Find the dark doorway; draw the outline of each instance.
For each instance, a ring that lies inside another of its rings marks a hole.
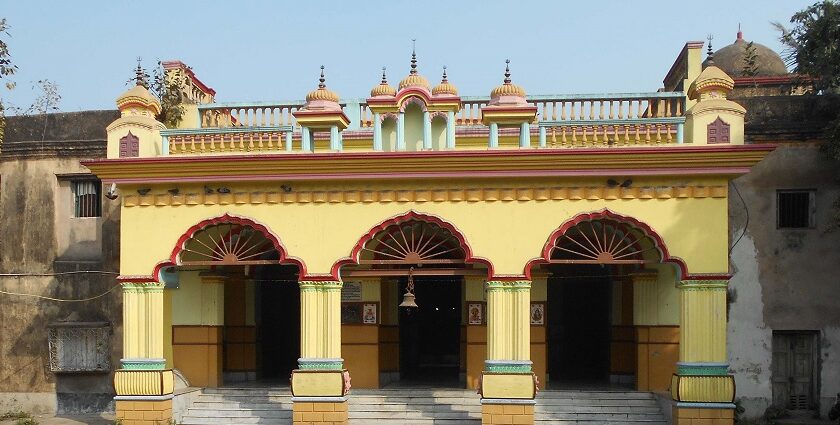
[[[773,331],[772,386],[773,402],[776,407],[793,411],[809,411],[817,409],[818,391],[818,368],[814,366],[819,362],[819,335],[817,331]]]
[[[276,381],[283,384],[288,384],[292,370],[296,369],[300,351],[300,295],[297,276],[297,268],[289,266],[269,266],[255,273],[255,312],[256,324],[257,378],[261,380]]]
[[[548,373],[551,384],[555,386],[564,386],[568,384],[595,384],[608,383],[610,370],[611,299],[612,291],[609,266],[581,264],[552,266],[548,284],[547,320],[548,344]]]
[[[400,336],[400,373],[401,381],[423,385],[444,386],[457,386],[459,382],[460,358],[461,306],[461,277],[452,277],[436,276],[432,277],[414,277],[417,308],[400,308],[399,316]],[[405,288],[405,279],[401,279],[400,288]],[[399,290],[399,303],[405,290]]]

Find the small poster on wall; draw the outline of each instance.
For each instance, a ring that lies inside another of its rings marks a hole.
[[[373,303],[365,303],[363,310],[363,324],[378,324],[377,309],[377,304]]]
[[[479,325],[483,324],[483,303],[468,303],[468,325]]]
[[[353,302],[362,301],[362,282],[344,282],[342,287],[341,294],[341,302]]]
[[[530,324],[539,326],[545,324],[545,303],[532,303],[530,307]]]

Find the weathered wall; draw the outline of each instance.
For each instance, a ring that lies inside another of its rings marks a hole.
[[[750,103],[747,127],[748,142],[779,142],[778,148],[748,174],[734,181],[744,199],[743,203],[733,189],[729,200],[731,242],[738,241],[731,254],[732,278],[730,285],[729,328],[728,334],[730,368],[735,374],[738,393],[749,417],[760,417],[772,401],[772,335],[774,330],[814,330],[820,332],[821,408],[825,414],[840,387],[840,319],[840,311],[837,307],[840,291],[837,281],[838,267],[835,257],[840,240],[840,230],[832,230],[834,210],[832,205],[840,196],[836,163],[829,160],[820,152],[819,144],[809,141],[818,138],[831,110],[837,111],[837,99],[800,96],[796,97],[754,98],[739,102]],[[816,189],[816,229],[776,229],[776,191],[780,189]]]
[[[82,270],[118,271],[119,259],[118,233],[119,205],[103,199],[102,218],[73,218],[73,206],[69,183],[62,180],[61,175],[89,172],[78,163],[81,158],[103,157],[105,153],[104,127],[118,115],[114,110],[9,118],[5,142],[0,153],[0,226],[4,231],[0,241],[0,273],[28,274],[39,273],[47,276],[0,277],[0,287],[3,291],[38,295],[64,299],[81,299],[103,294],[115,285],[114,275],[84,274],[54,276],[51,274]],[[111,323],[112,368],[118,367],[121,350],[121,295],[118,290],[90,302],[66,303],[0,293],[0,388],[0,411],[18,408],[33,411],[100,411],[109,408],[113,391],[111,374],[59,375],[50,372],[47,333],[48,323],[63,321],[106,321]]]

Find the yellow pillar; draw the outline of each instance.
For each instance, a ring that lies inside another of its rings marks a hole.
[[[534,401],[536,393],[536,383],[530,358],[530,296],[531,282],[523,279],[518,281],[488,281],[486,286],[487,296],[487,358],[481,380],[482,424],[503,423],[534,424]]]
[[[728,280],[684,280],[679,286],[681,293],[680,324],[680,361],[678,365],[678,373],[672,377],[671,392],[672,398],[677,402],[674,408],[673,420],[675,425],[690,425],[703,423],[730,424],[734,422],[734,403],[735,390],[734,377],[728,373],[728,365],[726,361],[727,293]]]
[[[347,415],[347,392],[350,386],[349,374],[343,367],[343,360],[341,356],[341,336],[340,301],[342,281],[300,281],[301,307],[301,355],[298,368],[292,374],[293,424],[346,424],[348,420]]]
[[[172,418],[172,397],[174,386],[174,377],[170,369],[165,369],[166,362],[163,357],[164,343],[164,305],[163,284],[156,282],[133,282],[122,284],[123,296],[123,352],[124,358],[120,360],[122,368],[116,371],[114,381],[116,396],[116,415],[119,420],[139,424],[147,424],[168,423]]]

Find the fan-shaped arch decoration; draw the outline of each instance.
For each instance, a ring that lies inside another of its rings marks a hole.
[[[244,265],[275,264],[280,263],[281,255],[273,240],[260,230],[244,223],[228,222],[223,222],[206,226],[194,232],[191,237],[183,242],[181,250],[177,257],[177,265]]]
[[[393,224],[378,232],[361,248],[359,264],[388,265],[421,265],[444,264],[464,264],[466,259],[466,253],[458,238],[448,230],[436,224],[418,220],[409,220],[404,222]]]
[[[626,223],[613,219],[603,218],[584,221],[577,223],[556,239],[550,253],[550,263],[607,264],[640,264],[652,261],[648,258],[652,252],[657,255],[656,263],[662,259],[656,242],[640,230]]]

